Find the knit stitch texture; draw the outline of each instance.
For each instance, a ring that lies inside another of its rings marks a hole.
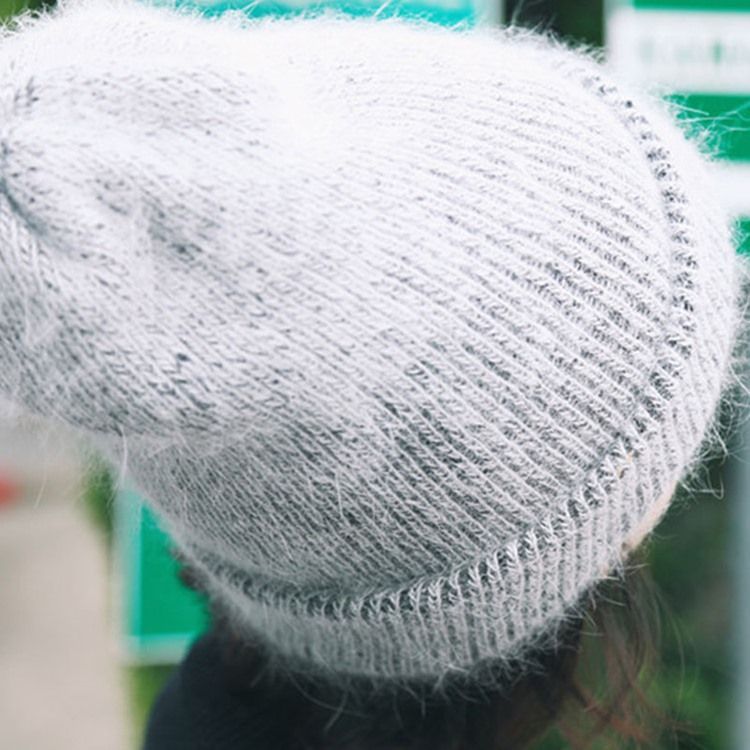
[[[2,94],[0,189],[0,391],[21,409],[70,426],[92,450],[103,454],[157,510],[180,549],[248,636],[260,637],[289,665],[318,672],[385,678],[435,678],[491,660],[509,660],[568,616],[592,584],[623,563],[623,544],[666,488],[685,478],[717,440],[717,408],[736,381],[746,267],[734,250],[728,219],[716,203],[701,154],[653,102],[622,89],[592,57],[535,34],[512,31],[453,31],[396,20],[203,18],[123,0],[78,0],[38,18],[26,17],[0,40]]]

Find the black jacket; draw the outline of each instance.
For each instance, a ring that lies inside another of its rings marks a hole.
[[[143,750],[264,750],[269,747],[268,724],[272,717],[259,715],[248,703],[247,697],[232,691],[228,678],[223,668],[220,647],[215,632],[210,631],[194,644],[183,661],[173,673],[156,701],[149,718]]]

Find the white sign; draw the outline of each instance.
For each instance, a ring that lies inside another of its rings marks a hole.
[[[607,23],[607,43],[610,61],[624,75],[639,82],[654,81],[668,90],[688,90],[706,93],[747,94],[750,89],[750,13],[733,12],[673,11],[616,7],[612,12]]]

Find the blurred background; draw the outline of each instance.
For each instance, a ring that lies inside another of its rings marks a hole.
[[[139,746],[149,705],[183,651],[207,623],[202,603],[178,585],[167,539],[137,499],[103,467],[85,472],[70,437],[25,419],[0,423],[0,749],[5,750],[131,750]],[[651,691],[656,702],[682,722],[682,728],[665,734],[662,748],[721,750],[750,748],[748,664],[750,544],[745,436],[740,431],[730,449],[731,458],[706,465],[692,490],[681,494],[649,547],[649,560],[669,613],[663,626],[663,666]],[[675,95],[695,122],[716,126],[717,151],[726,163],[728,200],[735,201],[739,229],[747,228],[745,163],[750,164],[750,128],[746,126],[750,105],[750,67],[738,76],[732,64],[750,66],[750,28],[737,19],[750,19],[750,0],[662,0],[658,2],[583,0],[508,0],[489,9],[466,5],[465,11],[552,31],[567,38],[597,46],[608,41],[625,75],[662,85],[664,95]],[[2,19],[43,4],[0,0]],[[547,738],[543,748],[562,748],[558,737]]]

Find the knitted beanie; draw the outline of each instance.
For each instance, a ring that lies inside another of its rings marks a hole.
[[[509,661],[568,617],[594,583],[622,565],[629,542],[655,525],[659,498],[688,475],[718,438],[718,407],[737,377],[745,269],[700,153],[652,100],[623,91],[593,57],[528,31],[450,30],[399,20],[355,20],[326,16],[288,20],[211,19],[121,0],[76,0],[38,17],[26,16],[0,40],[2,95],[0,187],[0,391],[19,408],[70,427],[118,469],[157,511],[184,556],[247,638],[260,638],[285,664],[312,672],[400,680],[466,672],[484,661]]]

